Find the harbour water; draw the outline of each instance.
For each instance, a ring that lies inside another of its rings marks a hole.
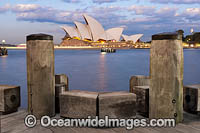
[[[149,75],[150,49],[138,49],[136,50],[119,50],[115,53],[111,53],[103,55],[99,50],[55,50],[55,74],[63,73],[69,77],[69,89],[76,89],[94,91],[129,91],[129,80],[132,75]],[[26,61],[26,50],[9,50],[9,55],[6,57],[0,57],[0,84],[17,85],[21,86],[21,107],[27,107],[27,100]],[[184,49],[184,84],[200,84],[200,49]]]

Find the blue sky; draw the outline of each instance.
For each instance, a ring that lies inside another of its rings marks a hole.
[[[157,33],[168,31],[174,31],[179,29],[183,29],[186,35],[190,33],[190,29],[193,28],[196,32],[200,31],[200,0],[0,0],[0,41],[5,39],[7,43],[16,44],[25,43],[26,36],[33,33],[45,33],[53,35],[55,43],[60,43],[62,38],[65,36],[65,32],[59,27],[67,24],[73,26],[73,21],[85,22],[81,14],[86,13],[97,19],[103,26],[106,29],[114,27],[125,27],[123,34],[130,35],[140,33],[144,34],[142,40],[146,41],[151,39],[151,35]]]

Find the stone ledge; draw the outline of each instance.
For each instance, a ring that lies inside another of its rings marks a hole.
[[[67,91],[61,94],[60,95],[60,116],[64,117],[73,118],[87,118],[88,116],[95,117],[96,115],[96,100],[98,96],[98,94],[99,93],[74,90],[75,91]]]
[[[132,93],[126,92],[93,92],[77,90],[73,90],[71,91],[65,92],[60,95],[60,114],[62,117],[75,118],[88,118],[88,116],[94,117],[99,116],[100,118],[104,118],[105,116],[109,116],[109,118],[132,118],[136,116],[136,95]]]
[[[104,118],[105,116],[109,116],[109,118],[132,118],[136,116],[136,95],[134,93],[122,92],[107,92],[109,93],[99,94],[98,100],[99,106],[99,118]]]

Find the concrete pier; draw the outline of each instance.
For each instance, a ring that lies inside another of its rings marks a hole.
[[[55,92],[54,61],[54,51],[53,36],[48,35],[44,34],[34,34],[27,36],[27,69],[28,101],[28,113],[31,114],[35,115],[37,119],[40,119],[43,115],[54,116],[55,114]]]
[[[176,33],[164,33],[162,34],[153,35],[152,37],[152,41],[150,53],[150,97],[149,95],[150,100],[149,107],[150,105],[149,116],[151,118],[175,118],[177,123],[181,122],[183,119],[183,52],[182,41],[181,38],[183,37]]]
[[[127,130],[126,127],[118,127],[120,128],[114,127],[106,128],[102,128],[96,127],[98,128],[86,127],[65,127],[67,126],[61,127],[51,127],[53,126],[45,127],[41,126],[40,122],[38,120],[38,124],[34,127],[32,128],[28,128],[24,123],[24,119],[27,115],[29,113],[25,110],[19,110],[19,111],[12,114],[1,116],[1,125],[2,125],[0,129],[3,133],[199,133],[200,131],[200,116],[197,116],[192,114],[184,113],[184,119],[183,123],[176,125],[176,127],[138,127],[131,130]],[[57,116],[53,118],[58,119],[62,118],[57,115]],[[136,118],[141,118],[141,116],[137,115]],[[132,125],[130,121],[128,125]]]
[[[16,86],[4,85],[0,85],[0,113],[5,114],[7,114],[12,113],[17,111],[20,106],[20,100],[21,102],[20,93],[20,86]]]

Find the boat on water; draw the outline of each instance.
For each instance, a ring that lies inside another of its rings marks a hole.
[[[116,51],[116,49],[110,48],[102,48],[101,51],[102,54],[107,53],[115,53]]]
[[[6,56],[8,55],[8,50],[5,48],[1,48],[0,46],[0,56],[3,56],[1,57]]]

